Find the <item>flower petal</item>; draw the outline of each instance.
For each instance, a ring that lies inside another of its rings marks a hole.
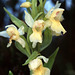
[[[62,31],[64,35],[66,33],[66,31],[63,27],[60,22],[54,21],[56,22],[53,21],[51,26],[51,30],[56,33],[62,35]]]
[[[25,48],[25,42],[20,36],[19,39],[15,40],[18,42],[22,45],[23,48]]]
[[[48,13],[47,13],[45,17],[49,19],[52,12],[53,12],[53,8],[51,8]]]
[[[12,42],[10,42],[7,44],[7,48],[11,46]]]
[[[31,15],[25,11],[25,21],[28,26],[32,28],[33,26],[34,21]]]
[[[29,63],[29,66],[30,70],[34,70],[37,69],[41,64],[42,66],[42,61],[39,59],[37,58],[33,60]]]
[[[45,69],[45,74],[43,75],[50,75],[50,69],[46,68]]]
[[[35,48],[37,44],[37,42],[33,42],[32,47],[33,48]]]
[[[47,63],[49,59],[43,56],[39,56],[36,58],[43,59],[45,63]]]
[[[55,6],[54,9],[56,9],[60,7],[61,5],[62,4],[58,2],[60,1],[57,1]]]
[[[18,30],[19,34],[22,35],[24,34],[24,26],[21,26]]]
[[[0,36],[7,37],[5,38],[10,38],[10,37],[7,33],[6,31],[1,31],[0,34]]]
[[[48,21],[45,21],[44,29],[46,29],[46,28],[51,26],[52,22],[50,20],[46,20]]]
[[[16,28],[17,30],[17,27],[15,25],[11,24],[6,26],[5,27],[5,28],[12,27]]]
[[[54,10],[60,7],[61,3],[58,2],[60,1],[57,1],[55,7],[51,8],[48,13],[47,13],[45,17],[48,18],[50,18],[51,15]]]
[[[60,8],[56,8],[58,9],[55,9],[52,13],[50,17],[56,19],[54,20],[59,20],[60,21],[61,20],[64,9]]]

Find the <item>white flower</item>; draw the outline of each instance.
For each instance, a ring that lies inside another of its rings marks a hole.
[[[38,43],[42,43],[42,32],[44,28],[44,21],[42,20],[36,20],[34,23],[34,21],[30,14],[28,14],[25,10],[25,21],[29,27],[31,27],[33,32],[30,36],[29,39],[30,37],[30,42],[34,43],[32,45],[33,48],[35,48],[37,43],[40,42]]]
[[[45,27],[43,28],[49,27],[50,27],[50,28],[52,31],[53,35],[54,35],[58,36],[66,33],[66,31],[63,27],[60,22],[61,21],[64,19],[62,15],[64,10],[65,9],[59,8],[60,4],[61,3],[57,3],[55,7],[50,10],[45,17],[49,20],[45,21]]]
[[[29,69],[32,70],[33,74],[32,72],[32,75],[50,75],[50,69],[46,67],[43,67],[43,64],[41,59],[43,59],[46,64],[48,62],[48,58],[47,58],[43,56],[40,56],[30,62],[29,65]]]
[[[24,34],[24,27],[22,26],[17,30],[16,26],[12,24],[10,25],[5,26],[6,29],[7,27],[6,31],[4,31],[0,32],[0,36],[2,36],[8,38],[9,38],[9,42],[7,46],[8,47],[10,47],[12,43],[12,40],[14,40],[18,42],[22,45],[23,49],[25,46],[25,41],[19,36]]]
[[[35,48],[37,43],[40,42],[38,43],[42,43],[42,32],[44,25],[43,26],[44,21],[42,20],[39,20],[35,21],[32,28],[33,32],[30,36],[30,41],[33,42],[32,47]]]

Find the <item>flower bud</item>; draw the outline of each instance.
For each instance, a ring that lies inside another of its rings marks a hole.
[[[31,3],[29,2],[25,2],[21,4],[20,7],[24,7],[27,8],[31,7]]]

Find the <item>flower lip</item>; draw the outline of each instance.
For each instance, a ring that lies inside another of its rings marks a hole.
[[[31,43],[32,42],[33,42],[32,47],[35,48],[37,43],[40,42],[38,43],[42,43],[42,32],[44,28],[44,23],[43,25],[44,21],[42,20],[36,20],[33,24],[32,28],[33,32],[30,36],[29,38]],[[38,36],[38,37],[37,38],[37,36]]]

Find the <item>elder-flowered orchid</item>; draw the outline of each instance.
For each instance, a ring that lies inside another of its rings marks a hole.
[[[30,42],[34,43],[32,45],[33,48],[35,48],[37,43],[40,42],[38,43],[42,43],[42,32],[44,28],[44,21],[42,20],[37,20],[34,22],[33,18],[29,15],[31,14],[28,14],[25,10],[25,21],[29,27],[31,27],[33,32],[30,36],[30,38],[29,36]],[[27,21],[27,19],[28,19],[28,20]]]
[[[33,42],[32,47],[35,48],[37,43],[37,42],[42,43],[42,32],[44,25],[44,21],[42,20],[39,20],[35,21],[32,28],[33,32],[30,36],[30,41]]]
[[[10,47],[12,43],[12,40],[14,40],[18,42],[22,45],[23,49],[25,46],[25,41],[19,36],[24,34],[24,26],[21,26],[18,30],[15,25],[11,24],[12,25],[8,25],[4,27],[7,28],[5,31],[1,31],[0,33],[0,37],[1,36],[8,38],[9,38],[9,44],[8,42],[7,47]]]
[[[29,67],[30,71],[32,71],[32,75],[50,75],[50,69],[46,67],[44,67],[41,59],[43,59],[43,60],[46,64],[48,62],[48,58],[47,58],[43,56],[38,56],[37,58],[31,61],[30,60]]]
[[[65,9],[59,8],[61,4],[62,3],[58,3],[58,1],[55,6],[56,7],[54,7],[49,11],[45,17],[49,20],[45,21],[45,29],[46,27],[50,27],[50,28],[52,31],[53,35],[54,35],[58,36],[66,33],[66,31],[61,24],[60,21],[64,21],[62,20],[64,19],[62,15],[64,10]]]

